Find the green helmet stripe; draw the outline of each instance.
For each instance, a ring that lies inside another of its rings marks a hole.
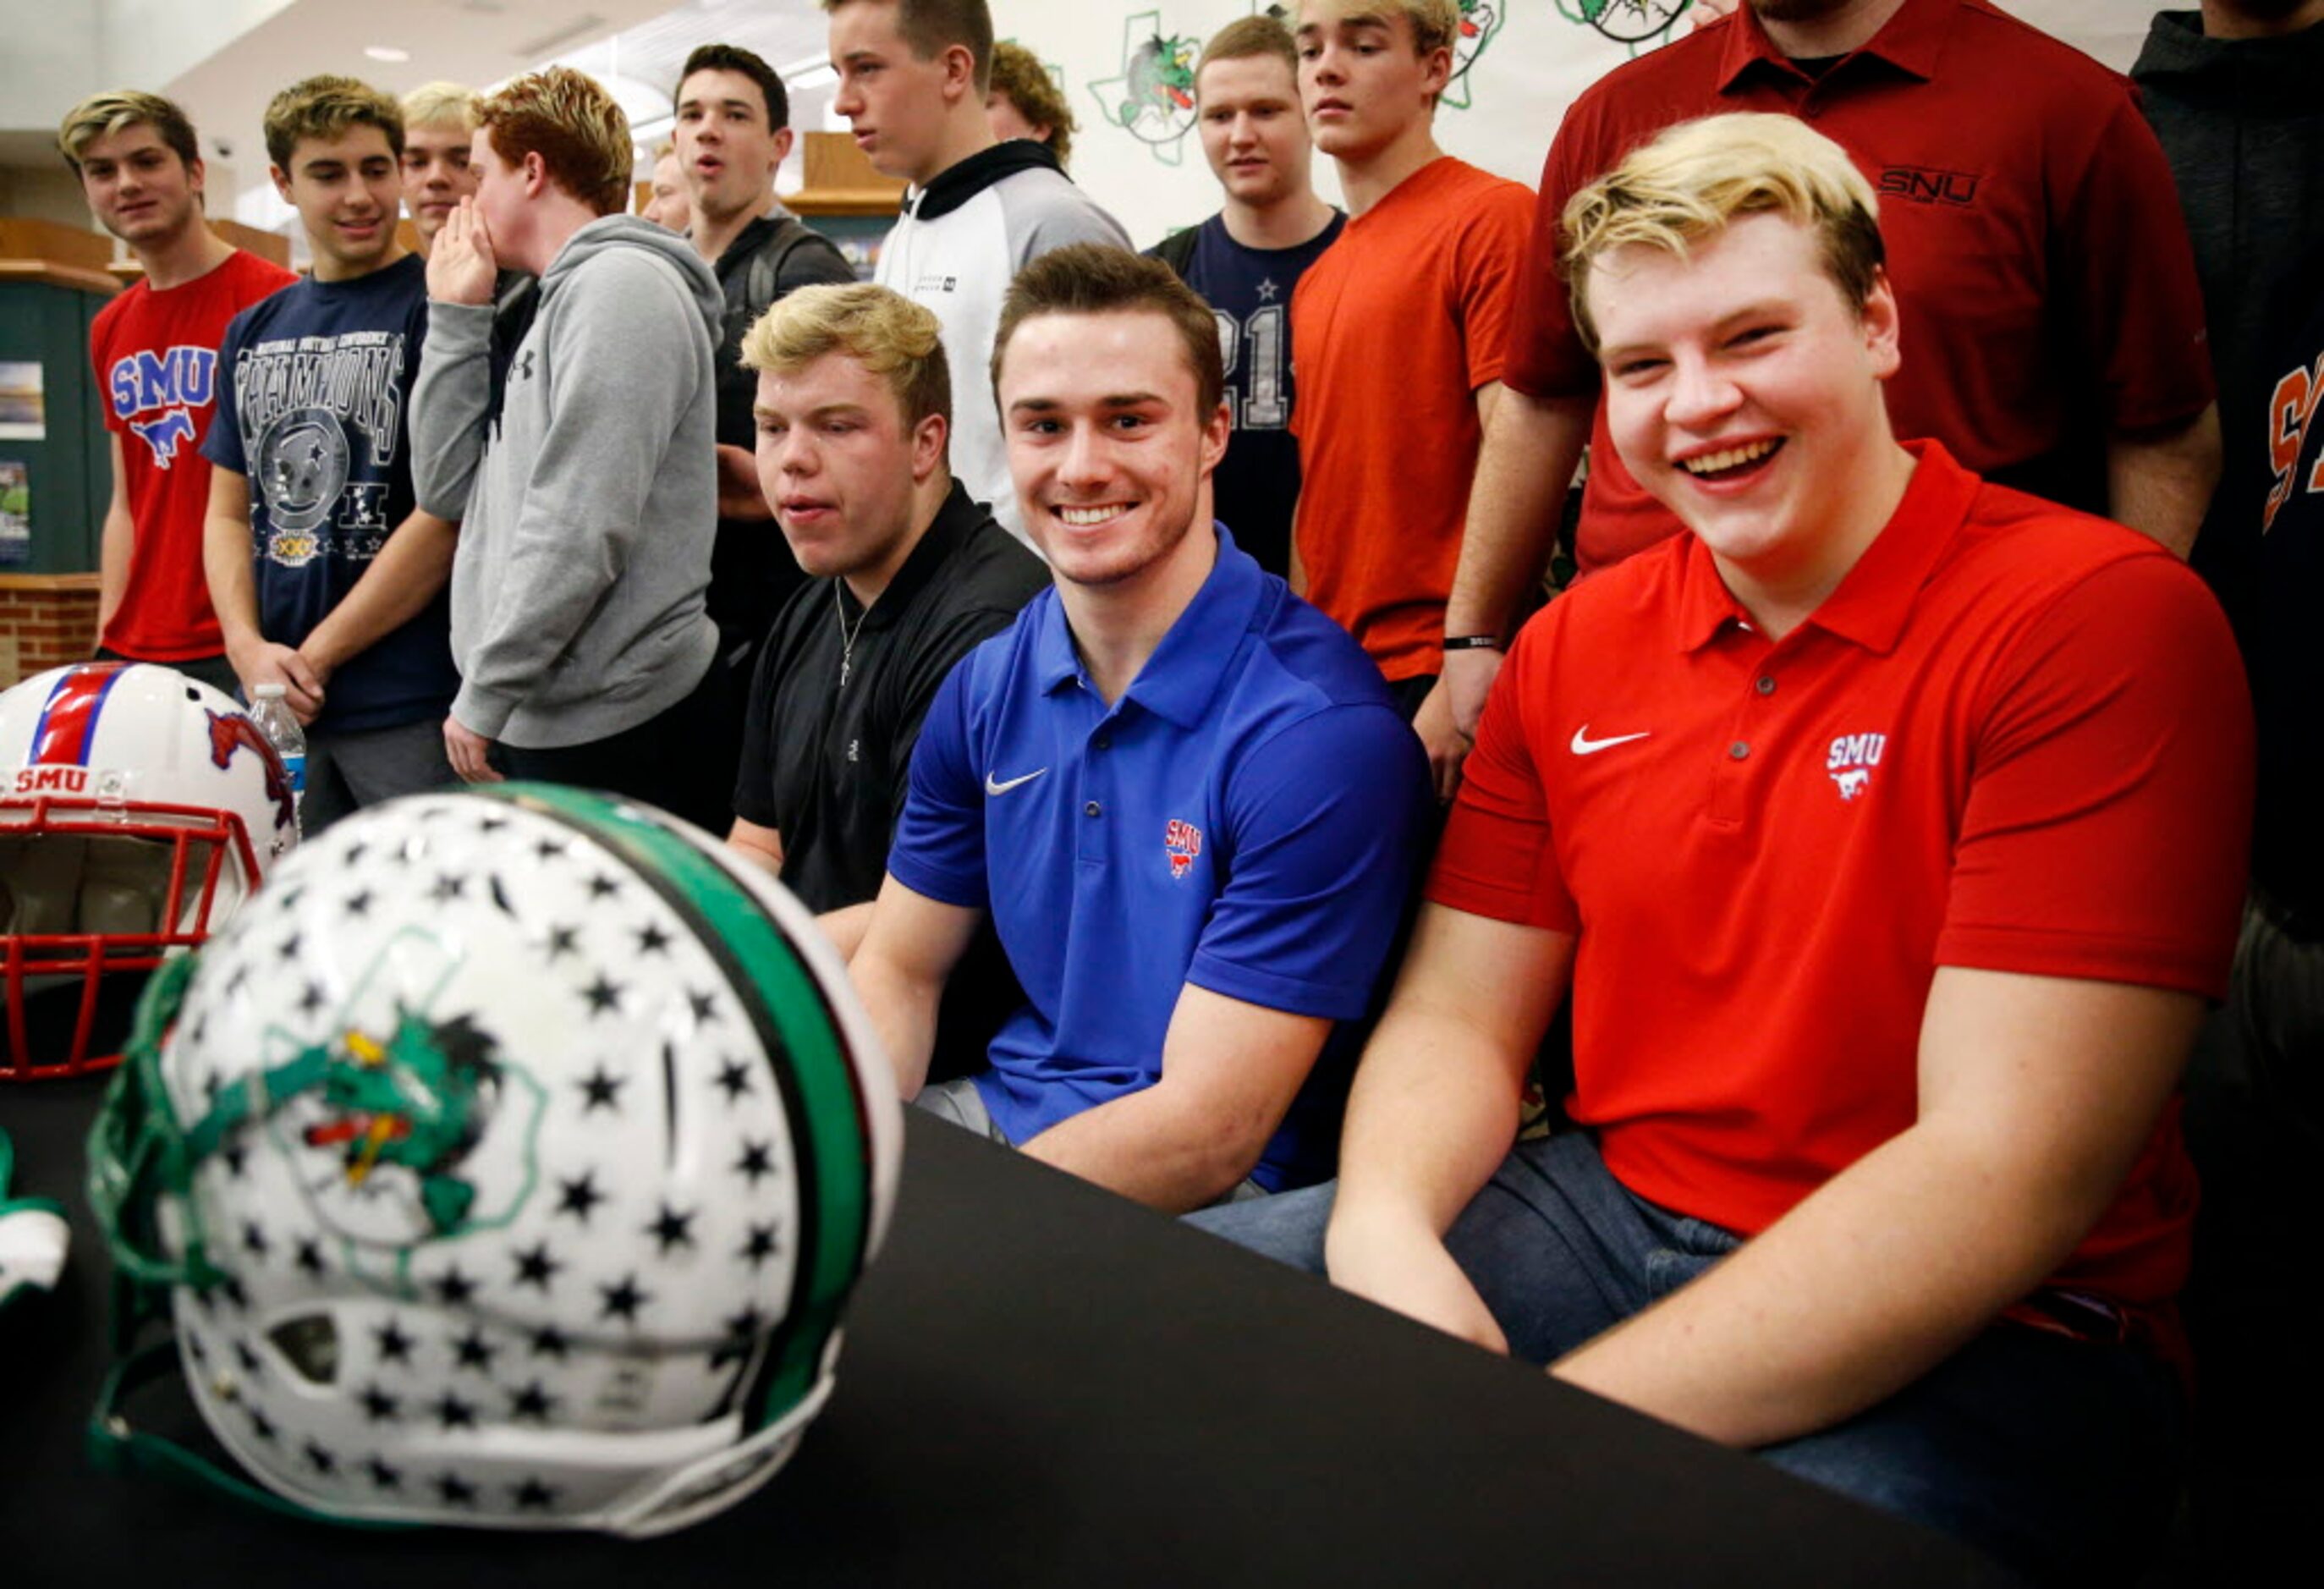
[[[777,1417],[810,1391],[819,1377],[825,1348],[864,1261],[870,1231],[872,1183],[869,1135],[857,1076],[834,1014],[773,918],[746,887],[687,838],[630,805],[585,790],[552,785],[510,783],[472,792],[508,801],[579,828],[619,855],[677,911],[700,930],[705,947],[721,964],[751,1011],[797,1130],[794,1150],[799,1164],[802,1218],[793,1295],[776,1341],[761,1416]]]

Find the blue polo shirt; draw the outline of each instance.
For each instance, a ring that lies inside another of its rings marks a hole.
[[[1266,572],[1220,528],[1215,567],[1131,686],[1110,709],[1086,677],[1054,587],[1037,596],[1012,626],[973,651],[945,682],[920,734],[888,870],[908,889],[946,904],[989,910],[1028,1000],[994,1039],[977,1086],[996,1124],[1013,1142],[1159,1078],[1165,1034],[1185,984],[1286,1012],[1346,1021],[1362,1016],[1400,924],[1430,799],[1425,756],[1370,661],[1346,633]],[[1338,1042],[1328,1047],[1254,1173],[1271,1190],[1330,1175],[1352,1056]]]

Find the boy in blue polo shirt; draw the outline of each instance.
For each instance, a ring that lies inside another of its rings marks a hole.
[[[1310,1182],[1330,1173],[1348,1067],[1323,1057],[1335,1023],[1361,1017],[1397,935],[1429,800],[1425,760],[1372,666],[1350,639],[1200,518],[1230,429],[1213,316],[1162,263],[1102,245],[1080,244],[1039,257],[1016,277],[1001,311],[991,368],[1013,478],[1030,535],[1052,565],[1054,586],[954,670],[928,712],[885,881],[852,971],[895,1062],[905,1097],[1138,1200],[1174,1212]],[[1028,997],[991,1045],[987,1070],[924,1095],[938,994],[987,910]]]

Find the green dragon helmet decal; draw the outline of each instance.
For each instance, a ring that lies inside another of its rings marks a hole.
[[[731,1504],[776,1471],[830,1391],[844,1300],[884,1231],[901,1137],[891,1079],[835,956],[800,905],[691,827],[648,808],[565,790],[516,785],[391,802],[336,825],[286,863],[226,933],[156,976],[91,1143],[91,1195],[139,1316],[166,1314],[187,1381],[211,1431],[272,1505],[342,1520],[661,1532]],[[115,1386],[100,1413],[100,1444],[156,1456]],[[172,1447],[169,1466],[204,1467]]]

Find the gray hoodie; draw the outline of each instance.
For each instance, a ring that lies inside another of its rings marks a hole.
[[[420,505],[462,524],[451,581],[451,644],[464,680],[451,712],[473,732],[526,749],[553,749],[601,740],[650,720],[687,696],[706,674],[718,643],[705,605],[716,511],[714,347],[724,305],[716,280],[683,238],[634,217],[612,215],[576,231],[541,279],[537,318],[512,356],[495,416],[490,357],[493,309],[430,301],[428,346],[413,397],[414,476]]]

